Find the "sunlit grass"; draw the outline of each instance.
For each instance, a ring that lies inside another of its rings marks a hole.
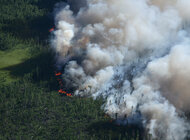
[[[28,55],[29,52],[27,51],[30,49],[26,48],[24,49],[17,49],[5,51],[0,51],[0,69],[4,68],[9,66],[18,64],[29,58]]]
[[[2,81],[3,79],[5,83],[11,82],[16,80],[19,77],[15,77],[11,76],[10,71],[5,69],[7,67],[13,66],[21,63],[27,59],[29,59],[30,54],[29,56],[28,52],[29,54],[29,48],[24,48],[26,49],[21,48],[23,49],[13,49],[4,51],[0,51],[0,78]]]

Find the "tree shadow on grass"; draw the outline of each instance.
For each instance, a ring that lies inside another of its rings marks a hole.
[[[132,139],[139,140],[143,140],[143,132],[142,128],[139,127],[135,125],[118,125],[114,122],[106,121],[99,121],[101,122],[97,122],[90,125],[87,130],[90,134],[91,136],[95,136],[98,139],[106,139],[117,140],[122,139],[128,140]]]
[[[4,70],[10,71],[10,75],[13,77],[23,78],[24,77],[27,75],[27,76],[31,82],[36,83],[43,82],[47,81],[48,85],[50,85],[54,90],[57,86],[57,83],[54,76],[54,60],[53,55],[50,51],[46,51],[32,58],[28,59],[23,62],[19,64],[14,65],[7,67],[1,69]]]

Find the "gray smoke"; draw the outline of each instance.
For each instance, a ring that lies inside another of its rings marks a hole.
[[[108,115],[114,118],[116,113],[120,119],[126,116],[131,118],[140,119],[147,130],[153,137],[162,140],[182,140],[186,138],[189,130],[189,124],[182,112],[190,112],[190,46],[190,0],[105,0],[107,1],[100,0],[74,1],[70,0],[70,4],[74,4],[78,12],[74,14],[69,5],[65,5],[61,8],[57,8],[55,18],[56,31],[54,31],[54,36],[51,42],[52,46],[57,53],[57,65],[60,69],[64,67],[63,78],[68,89],[72,89],[75,95],[84,96],[90,96],[95,99],[100,96],[104,98],[106,102],[102,107]]]

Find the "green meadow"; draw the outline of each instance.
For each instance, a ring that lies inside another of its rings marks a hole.
[[[3,82],[5,83],[9,83],[14,81],[18,79],[18,77],[13,75],[11,75],[11,70],[8,69],[9,67],[17,65],[23,62],[24,60],[29,59],[28,55],[27,55],[29,52],[27,48],[23,49],[18,49],[20,48],[8,51],[0,51],[0,58],[1,56],[0,63],[0,79],[5,81]]]

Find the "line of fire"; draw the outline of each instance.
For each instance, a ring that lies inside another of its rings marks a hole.
[[[60,72],[55,72],[55,75],[59,84],[60,89],[58,91],[59,94],[64,95],[70,97],[72,97],[72,94],[67,92],[63,90],[63,84],[64,86],[63,81],[61,75],[62,77],[62,73]]]
[[[55,71],[55,75],[57,80],[59,84],[60,89],[58,91],[59,94],[64,96],[73,97],[73,95],[72,94],[67,92],[67,91],[64,90],[64,86],[62,77],[62,73],[58,71]],[[110,118],[108,114],[105,114],[104,117],[105,118],[109,119],[109,122],[114,124],[118,126],[120,126],[120,124],[117,124],[116,121],[118,118],[117,119],[117,114],[116,112],[115,119]],[[53,27],[50,29],[49,30],[50,33],[54,31],[55,29],[55,27]],[[126,120],[126,115],[125,118]]]

